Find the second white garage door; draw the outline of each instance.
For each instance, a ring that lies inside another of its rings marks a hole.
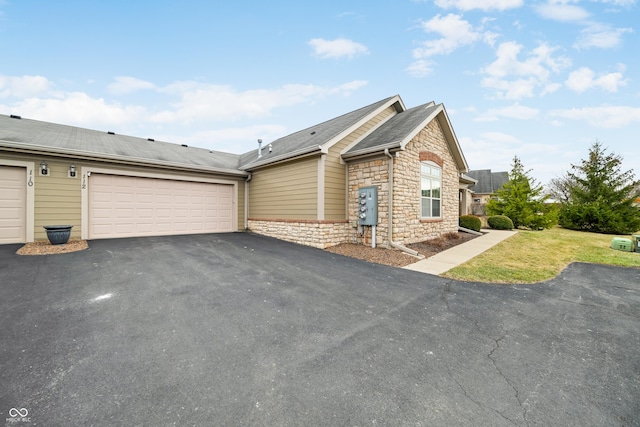
[[[100,174],[92,174],[89,180],[89,239],[124,237],[189,234],[233,231],[233,185],[232,185]]]

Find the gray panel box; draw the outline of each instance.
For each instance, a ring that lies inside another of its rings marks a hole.
[[[361,187],[358,191],[358,213],[357,211],[359,225],[374,226],[378,224],[378,209],[377,186],[370,186],[366,187]]]

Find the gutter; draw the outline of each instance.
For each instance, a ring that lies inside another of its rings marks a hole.
[[[387,147],[383,153],[389,158],[389,199],[388,232],[388,242],[390,247],[398,249],[404,252],[419,258],[425,258],[416,251],[410,249],[397,243],[393,242],[392,238],[393,222],[393,168],[394,164],[393,159],[393,155],[390,153]]]
[[[373,147],[364,148],[359,150],[346,153],[342,154],[342,158],[346,161],[348,161],[360,158],[374,155],[379,154],[382,148],[384,148],[384,154],[389,155],[389,149],[397,148],[401,148],[401,141],[397,141],[389,143],[382,145],[377,145]]]

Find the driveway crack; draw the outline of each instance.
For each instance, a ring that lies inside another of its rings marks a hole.
[[[517,426],[517,423],[510,419],[495,408],[486,405],[473,398],[470,394],[468,394],[465,388],[456,378],[451,371],[449,367],[447,367],[447,371],[449,376],[457,385],[463,393],[466,398],[478,406],[482,408],[486,408],[492,410],[503,418],[510,423]]]
[[[449,296],[453,291],[453,286],[454,282],[447,282],[444,286],[440,295],[440,299],[445,305],[448,312],[472,324],[474,329],[484,336],[493,341],[494,345],[490,352],[487,355],[495,370],[504,380],[514,392],[514,396],[522,410],[522,417],[527,426],[529,425],[527,418],[527,409],[522,400],[519,391],[513,382],[503,373],[494,357],[494,353],[500,348],[500,342],[506,338],[508,334],[504,334],[497,339],[493,337],[488,333],[484,332],[476,320],[468,317],[453,310],[450,305],[449,300]],[[448,369],[450,376],[462,390],[467,398],[481,406],[485,407],[469,396],[464,388],[455,378]],[[518,424],[507,417],[495,408],[490,408],[499,414],[504,418],[515,425]]]
[[[500,341],[501,341],[508,336],[504,335],[498,339],[494,339],[495,347],[491,350],[487,356],[491,361],[495,369],[499,374],[505,381],[514,391],[514,395],[519,405],[522,410],[522,417],[527,426],[529,425],[527,418],[527,409],[522,400],[519,391],[512,381],[503,372],[498,365],[496,361],[493,356],[496,351],[500,348]]]

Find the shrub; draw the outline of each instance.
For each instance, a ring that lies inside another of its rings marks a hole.
[[[470,229],[476,231],[480,231],[482,225],[481,220],[478,216],[472,215],[464,215],[459,218],[459,225],[464,228]]]
[[[498,230],[512,230],[514,227],[513,221],[509,217],[502,215],[496,215],[488,217],[487,222],[490,228]]]

